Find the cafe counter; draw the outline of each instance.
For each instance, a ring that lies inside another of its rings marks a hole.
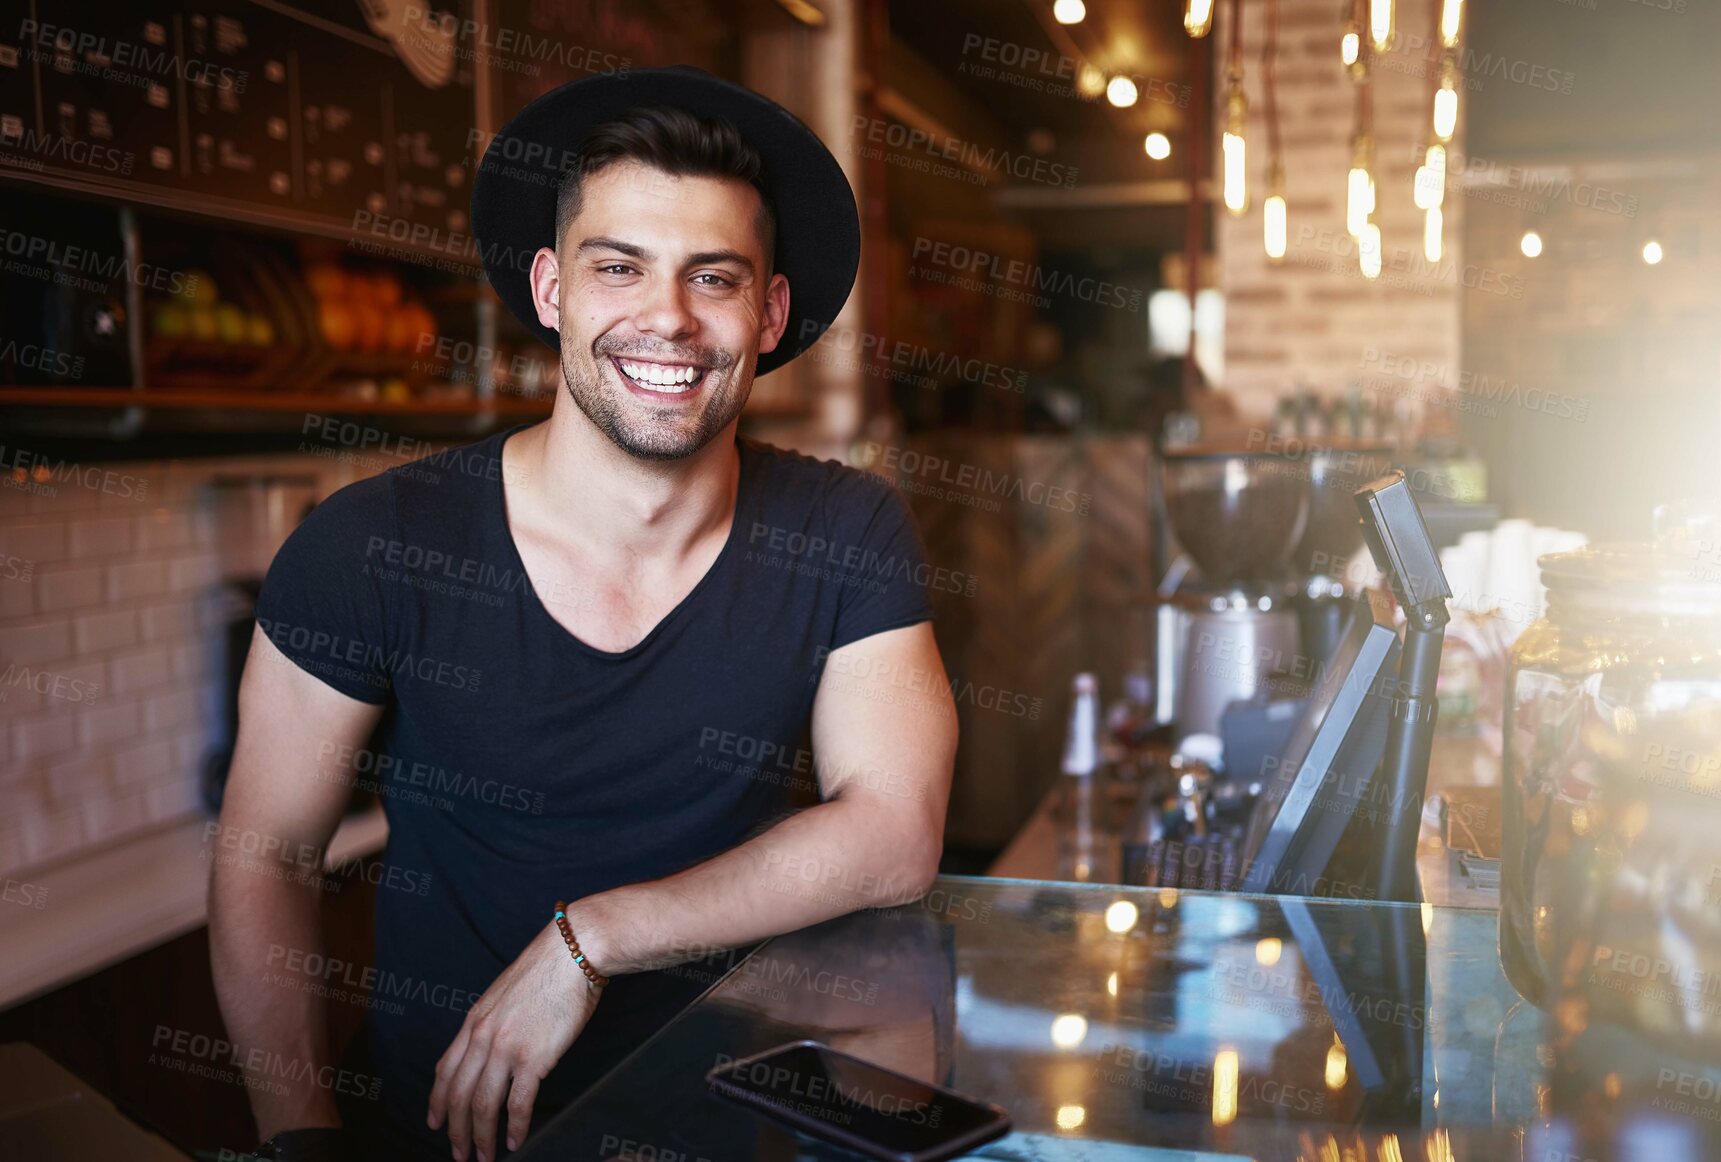
[[[1721,1157],[1721,1140],[1696,1093],[1716,1094],[1721,1074],[1569,1021],[1556,1030],[1516,994],[1498,965],[1495,912],[1470,908],[946,876],[917,904],[857,913],[766,942],[521,1148],[520,1160],[653,1158],[693,1162],[842,1158],[851,1156],[781,1130],[707,1091],[706,1073],[729,1061],[805,1037],[1005,1107],[1014,1131],[971,1155],[994,1160],[1251,1159],[1368,1160],[1673,1159]]]

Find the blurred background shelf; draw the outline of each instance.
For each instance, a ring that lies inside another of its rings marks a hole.
[[[263,411],[303,411],[368,414],[404,413],[413,414],[468,415],[490,414],[549,415],[551,401],[501,398],[466,400],[405,399],[401,400],[350,398],[319,393],[257,391],[239,395],[200,390],[113,388],[19,388],[0,388],[0,405],[88,408],[133,407],[187,409],[212,408]]]

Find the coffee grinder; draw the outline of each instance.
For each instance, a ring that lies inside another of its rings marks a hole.
[[[1306,528],[1309,500],[1308,474],[1293,460],[1275,452],[1226,446],[1194,444],[1162,451],[1163,495],[1168,521],[1182,551],[1161,582],[1155,620],[1156,718],[1172,726],[1172,745],[1181,750],[1191,735],[1220,736],[1220,718],[1231,703],[1254,698],[1275,670],[1291,665],[1299,651],[1301,637],[1295,599],[1299,587],[1289,559]]]

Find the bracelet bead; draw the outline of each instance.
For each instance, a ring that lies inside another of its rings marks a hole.
[[[563,901],[556,901],[555,921],[572,957],[593,987],[600,989],[609,984],[609,979],[596,971],[580,948],[566,915],[567,904]]]

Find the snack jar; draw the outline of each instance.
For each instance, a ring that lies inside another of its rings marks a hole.
[[[1500,951],[1505,973],[1522,996],[1566,1021],[1604,1020],[1632,1026],[1659,1041],[1688,1049],[1721,1047],[1721,559],[1690,544],[1677,548],[1647,544],[1598,545],[1539,558],[1548,601],[1545,615],[1518,638],[1508,672],[1504,721]]]

